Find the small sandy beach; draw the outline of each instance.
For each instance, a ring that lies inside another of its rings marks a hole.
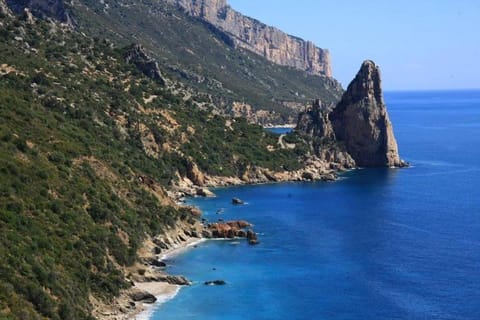
[[[181,288],[182,286],[170,284],[166,282],[136,282],[134,288],[151,293],[158,299],[154,304],[139,304],[136,310],[128,315],[125,319],[132,320],[145,320],[150,319],[155,309],[159,307],[162,304],[174,298]],[[185,242],[172,248],[167,250],[161,255],[160,260],[163,260],[183,253],[202,242],[206,241],[206,239],[190,238]]]

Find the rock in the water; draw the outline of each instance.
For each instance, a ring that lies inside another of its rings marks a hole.
[[[140,301],[144,303],[151,304],[155,303],[157,299],[156,298],[155,296],[150,293],[143,291],[137,291],[139,292],[135,292],[130,295],[131,299],[136,302],[140,302]]]
[[[243,200],[240,199],[235,197],[235,198],[232,199],[232,204],[237,205],[241,205],[245,204]]]
[[[211,285],[209,286],[216,285],[214,286],[226,285],[226,282],[223,280],[214,280],[212,281],[205,281],[204,284],[207,285]]]
[[[400,159],[397,144],[383,98],[380,73],[379,69],[374,62],[367,60],[362,65],[354,80],[349,85],[341,100],[330,114],[329,118],[331,122],[337,139],[344,142],[348,152],[353,158],[358,166],[364,167],[395,166],[403,166],[403,162]]]
[[[161,276],[157,278],[158,281],[165,282],[176,285],[187,286],[191,285],[191,281],[189,281],[186,277],[182,276],[168,275],[164,275],[166,276]]]
[[[196,191],[196,195],[200,196],[201,197],[215,197],[215,194],[208,189],[206,188],[198,188]]]
[[[133,64],[148,77],[154,80],[159,84],[163,86],[166,82],[161,73],[158,64],[154,59],[149,56],[141,45],[136,44],[129,49],[125,55],[125,62]]]
[[[253,231],[252,230],[248,230],[247,233],[247,237],[248,243],[252,245],[256,245],[259,244],[258,238],[257,234]]]

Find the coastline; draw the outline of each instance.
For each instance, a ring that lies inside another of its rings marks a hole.
[[[166,282],[155,282],[153,281],[149,282],[136,282],[134,288],[151,293],[158,299],[154,304],[147,304],[143,303],[136,311],[131,313],[126,319],[131,320],[147,320],[151,318],[155,310],[165,303],[174,298],[179,292],[182,286],[168,283]],[[159,260],[167,259],[184,253],[189,250],[193,249],[193,247],[207,240],[203,238],[199,239],[195,238],[190,238],[184,243],[175,246],[167,250],[161,256]]]

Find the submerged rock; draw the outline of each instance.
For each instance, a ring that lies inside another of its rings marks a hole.
[[[222,280],[214,280],[212,281],[205,281],[204,284],[207,285],[211,286],[213,285],[218,286],[222,285],[226,285],[226,281]]]

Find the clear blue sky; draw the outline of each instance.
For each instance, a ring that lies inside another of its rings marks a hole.
[[[334,77],[346,86],[358,70],[362,60],[373,59],[381,68],[385,90],[404,90],[480,88],[480,0],[349,0],[227,0],[234,9],[278,28],[286,32],[314,42],[319,46],[331,50]]]

